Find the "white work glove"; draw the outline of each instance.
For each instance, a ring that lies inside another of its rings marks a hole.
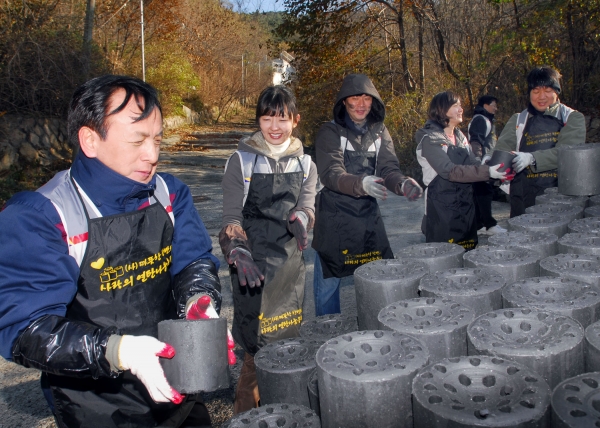
[[[212,304],[210,297],[205,295],[188,305],[186,313],[186,320],[211,319],[219,318],[217,313]],[[228,361],[229,365],[234,365],[236,362],[236,357],[233,351],[235,344],[229,328],[227,330],[228,337],[227,341],[228,353]]]
[[[407,177],[402,184],[401,189],[402,194],[410,201],[414,201],[422,196],[423,191],[419,184],[412,178]]]
[[[166,358],[173,358],[175,354],[175,349],[170,345],[160,341],[150,336],[139,336],[125,335],[121,337],[118,353],[118,362],[117,367],[122,370],[130,370],[145,386],[152,399],[158,403],[163,403],[172,402],[179,405],[183,400],[184,396],[170,386],[165,376],[161,365],[159,361],[159,357]]]
[[[510,152],[517,155],[512,162],[515,172],[518,173],[525,169],[527,167],[535,163],[535,159],[532,153],[525,152]]]
[[[386,187],[381,184],[385,181],[379,177],[367,175],[363,178],[362,183],[363,189],[368,195],[373,197],[377,199],[385,200],[387,197],[387,191]]]
[[[481,165],[483,165],[487,163],[491,158],[491,156],[486,154],[486,156],[485,154],[481,160]]]
[[[505,180],[507,177],[507,173],[505,172],[500,172],[497,170],[505,165],[502,162],[501,164],[489,167],[489,172],[490,178],[495,179]]]

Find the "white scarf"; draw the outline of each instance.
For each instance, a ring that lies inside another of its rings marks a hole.
[[[289,147],[291,143],[291,138],[289,138],[281,144],[277,145],[270,144],[265,138],[265,142],[271,153],[270,153],[273,158],[277,160],[284,154]]]

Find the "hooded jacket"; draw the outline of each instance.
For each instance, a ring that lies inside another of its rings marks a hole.
[[[538,173],[555,169],[558,167],[558,149],[562,146],[571,146],[585,143],[586,135],[585,119],[582,113],[577,111],[573,111],[560,131],[558,137],[555,147],[543,150],[538,150],[532,153],[535,159],[535,164],[529,166],[534,173]],[[496,150],[511,151],[517,150],[517,141],[516,130],[519,113],[515,113],[509,120],[504,127],[496,145]],[[543,114],[558,117],[560,103],[558,102],[546,109]],[[534,115],[528,113],[528,121]]]
[[[477,157],[481,158],[483,156],[494,150],[496,139],[494,120],[495,120],[494,115],[490,113],[483,107],[478,105],[474,110],[474,115],[468,128],[469,138],[469,142],[473,151]],[[487,133],[488,127],[488,119],[491,125],[490,133]]]
[[[322,185],[334,191],[355,197],[367,196],[362,186],[363,175],[356,175],[347,173],[344,164],[344,154],[340,144],[340,137],[346,137],[355,150],[365,152],[381,136],[381,146],[378,154],[375,175],[384,179],[384,185],[391,191],[402,196],[401,187],[403,182],[406,178],[400,170],[391,137],[383,122],[385,118],[385,107],[378,92],[368,77],[361,74],[350,74],[344,79],[333,109],[333,121],[324,124],[320,127],[315,140],[316,162],[320,180]],[[343,102],[347,97],[361,94],[369,95],[373,98],[371,109],[367,118],[367,125],[368,131],[363,135],[358,135],[347,127],[345,119],[346,109]]]
[[[244,178],[241,171],[240,158],[234,154],[228,160],[222,182],[223,194],[223,212],[222,229],[219,235],[219,241],[225,257],[234,247],[241,246],[251,251],[246,234],[242,228],[242,213],[244,197]],[[248,138],[241,140],[238,145],[238,150],[258,155],[266,156],[274,173],[283,173],[290,158],[299,157],[304,154],[302,143],[299,139],[292,137],[290,144],[286,151],[276,160],[272,155],[260,130]],[[307,232],[311,229],[314,223],[314,208],[316,191],[317,173],[315,164],[311,161],[311,167],[307,178],[303,183],[297,204],[293,211],[300,210],[307,214],[309,221]]]

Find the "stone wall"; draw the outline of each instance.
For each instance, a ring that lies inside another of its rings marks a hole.
[[[72,155],[72,147],[68,142],[66,121],[54,118],[39,118],[22,116],[10,114],[0,115],[0,171],[6,170],[17,163],[30,162],[38,162],[42,165],[48,165],[57,160],[70,160]]]

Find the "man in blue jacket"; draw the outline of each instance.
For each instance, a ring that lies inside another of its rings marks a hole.
[[[71,101],[68,118],[69,140],[81,148],[71,168],[61,172],[35,192],[21,192],[8,201],[0,216],[0,355],[21,365],[42,370],[42,387],[59,427],[91,426],[116,427],[178,426],[185,427],[211,426],[208,411],[198,396],[180,394],[168,384],[159,362],[160,357],[171,358],[176,352],[171,346],[156,340],[158,322],[167,319],[203,317],[220,309],[221,298],[217,259],[212,253],[211,240],[195,208],[188,188],[173,176],[156,172],[162,135],[162,113],[155,89],[140,80],[124,76],[107,75],[90,80],[77,89]]]

